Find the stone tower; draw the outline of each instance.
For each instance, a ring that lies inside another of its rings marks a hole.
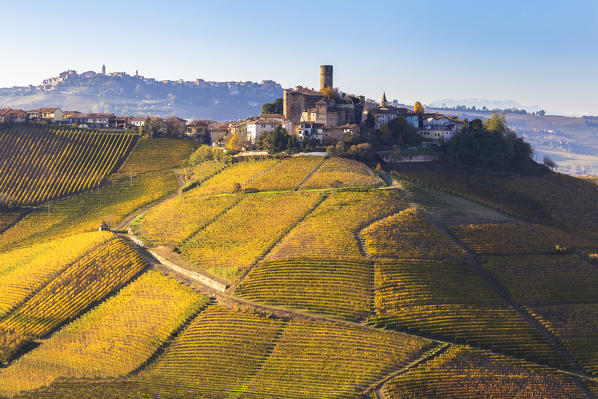
[[[388,104],[387,99],[384,91],[383,94],[382,98],[381,103],[380,105],[382,106],[386,106]]]
[[[320,90],[321,90],[328,87],[332,88],[333,86],[333,66],[331,65],[321,65],[320,68]]]
[[[102,65],[102,75],[105,75],[106,73],[106,69],[105,65]]]

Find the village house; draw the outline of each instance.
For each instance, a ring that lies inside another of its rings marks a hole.
[[[21,123],[26,121],[28,116],[26,111],[19,109],[5,108],[0,110],[0,116],[2,119],[1,123]]]
[[[273,119],[261,118],[257,120],[246,125],[247,137],[247,141],[250,143],[255,144],[257,138],[264,132],[275,130],[276,126],[280,125],[288,131],[290,130],[291,122],[283,122],[278,119]]]
[[[365,121],[368,113],[374,118],[374,128],[379,129],[383,124],[387,124],[394,119],[401,117],[405,118],[407,122],[415,128],[418,129],[420,124],[420,115],[406,108],[398,107],[391,105],[387,102],[385,94],[384,93],[379,107],[368,110],[364,110],[364,114],[362,120]]]
[[[315,107],[304,111],[301,116],[300,121],[320,123],[327,127],[333,127],[347,124],[355,123],[355,108],[353,104],[337,104],[332,101],[327,101],[323,99],[315,103]]]
[[[116,115],[112,113],[90,113],[85,115],[83,123],[90,127],[108,129],[114,126],[115,124]]]
[[[167,135],[171,137],[182,137],[185,135],[187,128],[187,120],[173,116],[168,118],[164,119],[167,129]]]
[[[264,119],[277,120],[282,123],[284,119],[283,115],[275,113],[274,114],[262,113],[260,116],[260,118]]]
[[[131,117],[125,116],[116,116],[113,121],[113,126],[110,126],[116,129],[127,129],[132,127],[132,125],[130,122]]]
[[[64,112],[60,108],[56,107],[49,107],[45,108],[39,108],[27,111],[28,119],[31,120],[43,120],[54,123],[61,123],[65,121]]]
[[[285,89],[283,92],[283,116],[285,120],[292,121],[299,121],[304,110],[315,108],[316,103],[324,98],[323,94],[317,91],[316,91],[298,86],[294,89]]]
[[[198,139],[202,143],[210,143],[210,134],[209,127],[211,123],[215,122],[211,120],[195,120],[188,123],[187,122],[185,134],[188,137],[192,137]]]
[[[146,117],[132,117],[130,120],[131,125],[137,128],[138,128],[144,125]]]
[[[210,133],[210,138],[212,145],[223,146],[226,138],[229,134],[229,124],[225,123],[214,123],[209,127]]]
[[[446,141],[452,138],[456,134],[463,129],[465,125],[464,122],[455,117],[436,114],[425,114],[422,123],[422,128],[418,130],[418,134],[424,138],[435,141]]]
[[[324,129],[324,125],[320,123],[310,122],[301,122],[296,125],[295,130],[295,135],[300,142],[304,140],[322,142],[323,133]]]

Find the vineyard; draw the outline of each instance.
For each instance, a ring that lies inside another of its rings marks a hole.
[[[28,128],[16,128],[0,131],[0,201],[11,206],[34,205],[99,186],[109,175],[117,170],[134,147],[139,137],[137,134],[96,132],[83,130],[64,130],[26,127]]]
[[[438,357],[400,376],[394,378],[384,385],[383,392],[386,397],[402,399],[420,398],[424,399],[441,398],[457,399],[462,398],[482,399],[489,398],[550,398],[561,399],[586,398],[586,395],[569,376],[552,372],[547,369],[522,361],[464,347],[453,347]]]
[[[234,281],[241,269],[248,268],[274,244],[288,230],[304,215],[317,205],[321,197],[318,193],[270,193],[247,195],[238,204],[193,236],[181,246],[181,251],[184,256],[210,273],[215,274],[229,281]]]
[[[584,239],[576,237],[542,225],[522,223],[511,223],[507,224],[490,224],[450,227],[451,232],[460,240],[477,253],[482,255],[518,254],[548,254],[558,252],[557,245],[566,249],[574,249],[592,247],[592,243]]]
[[[428,345],[425,340],[415,339],[388,332],[369,331],[365,329],[340,327],[331,323],[297,322],[284,322],[245,310],[233,311],[211,306],[199,316],[155,365],[139,376],[136,380],[159,385],[175,385],[174,392],[193,392],[194,396],[227,397],[232,392],[242,393],[242,397],[261,398],[288,397],[301,398],[322,397],[337,397],[353,393],[358,388],[374,381],[392,367],[405,363],[413,358]],[[324,366],[327,370],[326,374],[321,372]]]
[[[340,158],[328,158],[307,181],[301,185],[301,189],[328,187],[370,187],[383,185],[383,181],[371,171],[372,170],[362,163],[350,159]]]
[[[362,257],[357,235],[360,229],[380,218],[384,217],[407,205],[402,200],[398,192],[391,190],[383,191],[377,190],[369,191],[341,191],[330,196],[296,228],[277,245],[267,257],[268,260],[291,257],[300,257],[307,253],[311,257],[321,257],[331,259],[338,259],[349,258],[354,259]]]
[[[507,293],[518,303],[532,306],[574,303],[593,303],[598,301],[598,269],[576,254],[561,255],[557,254],[541,254],[539,255],[520,255],[486,256],[480,258],[484,267]]]
[[[178,187],[176,177],[172,169],[181,165],[183,159],[191,153],[193,148],[192,143],[183,140],[165,139],[156,139],[148,140],[142,139],[116,174],[112,175],[109,183],[94,189],[58,200],[41,208],[36,208],[29,213],[17,224],[0,234],[0,250],[8,249],[18,245],[28,245],[41,241],[97,229],[104,221],[112,228],[120,221],[137,210],[176,191]],[[163,150],[171,151],[160,163],[155,162],[154,157]]]
[[[58,275],[11,311],[0,320],[0,335],[21,337],[17,346],[7,345],[3,347],[0,356],[5,361],[10,358],[27,341],[45,336],[61,325],[73,319],[90,306],[120,288],[147,266],[140,256],[121,239],[113,239],[87,254],[70,265]]]
[[[475,201],[537,223],[554,225],[568,232],[598,240],[598,216],[597,210],[598,186],[588,179],[579,179],[559,173],[548,172],[535,176],[517,176],[499,177],[490,175],[448,170],[439,164],[430,163],[426,165],[402,165],[393,172],[397,177],[450,193],[469,198]]]
[[[594,376],[598,376],[598,333],[595,320],[598,315],[598,303],[591,304],[571,304],[531,307],[530,312],[548,328],[565,346],[576,358],[587,372]]]
[[[195,191],[193,190],[182,194],[153,208],[132,225],[133,230],[146,243],[152,245],[164,245],[175,246],[183,243],[205,227],[223,212],[237,204],[240,198],[232,195],[197,197],[193,195]]]
[[[371,288],[373,281],[373,265],[368,260],[343,260],[319,258],[315,259],[305,258],[288,258],[268,261],[263,262],[254,267],[245,280],[236,290],[235,294],[257,301],[321,313],[325,313],[353,319],[368,315],[372,310],[372,301]]]
[[[66,238],[0,253],[0,285],[2,289],[2,296],[0,300],[0,319],[33,293],[63,270],[74,261],[99,245],[112,238],[112,233],[94,233],[77,234]]]
[[[186,162],[196,145],[188,140],[132,138],[131,150],[97,185],[58,196],[36,208],[2,211],[0,222],[0,397],[45,398],[81,397],[132,398],[439,398],[585,398],[598,384],[598,334],[595,327],[598,316],[598,236],[586,233],[594,221],[588,204],[598,204],[592,189],[555,174],[513,177],[489,176],[477,187],[480,177],[457,172],[452,178],[430,166],[401,166],[393,175],[401,179],[388,187],[370,167],[350,159],[300,156],[252,158],[228,157],[224,161]],[[110,134],[78,131],[54,131],[56,149],[81,132],[92,137],[77,159],[101,157],[101,150],[86,147],[110,142]],[[570,220],[567,229],[558,215],[565,189],[580,197],[570,201],[588,220]],[[560,185],[541,207],[538,197],[524,190],[526,184],[541,191],[552,185]],[[30,144],[27,132],[16,140],[30,151],[41,151],[46,144]],[[221,290],[207,287],[210,279],[229,284]],[[36,162],[49,166],[59,163],[42,155]],[[97,232],[103,222],[115,232]],[[9,138],[0,135],[0,149]],[[450,194],[455,187],[464,198]],[[41,129],[44,140],[51,130]],[[570,225],[579,222],[580,231]]]
[[[269,191],[292,190],[297,188],[308,176],[313,171],[325,161],[320,157],[292,157],[283,160],[277,164],[268,172],[256,178],[248,183],[248,187],[254,188],[261,191]]]
[[[0,372],[0,393],[16,393],[21,390],[32,390],[48,384],[59,378],[100,378],[113,377],[126,374],[134,370],[153,354],[160,345],[167,340],[171,333],[207,303],[206,298],[201,298],[190,290],[163,276],[157,272],[150,271],[133,282],[116,295],[50,337],[43,345],[28,353]]]
[[[465,253],[426,221],[421,212],[414,209],[408,209],[372,224],[362,231],[368,253],[372,256],[378,258],[391,258],[420,259],[424,258],[445,261],[463,260]]]
[[[537,330],[518,313],[503,301],[468,264],[448,264],[435,261],[399,261],[390,260],[375,262],[375,314],[370,320],[377,325],[390,327],[403,331],[415,332],[429,336],[439,337],[463,344],[468,344],[538,361],[548,364],[569,366]]]
[[[196,190],[196,194],[206,195],[211,194],[230,193],[235,190],[235,184],[237,184],[242,188],[246,188],[252,180],[265,173],[271,168],[275,166],[279,161],[275,159],[265,159],[261,160],[252,160],[234,163],[201,184]]]

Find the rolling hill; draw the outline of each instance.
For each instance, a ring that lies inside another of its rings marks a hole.
[[[595,398],[598,393],[598,335],[594,327],[598,313],[598,223],[597,216],[598,184],[549,171],[541,175],[505,176],[451,170],[434,163],[419,166],[387,165],[377,172],[354,160],[305,156],[242,157],[196,165],[192,176],[180,172],[194,148],[189,141],[172,139],[139,139],[120,168],[97,187],[30,208],[16,218],[12,209],[0,211],[6,226],[0,233],[0,283],[5,293],[0,302],[0,398],[100,397],[105,398],[513,398]],[[109,220],[112,231],[96,232],[101,221]]]

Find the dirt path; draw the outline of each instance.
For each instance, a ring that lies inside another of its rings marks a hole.
[[[383,390],[384,385],[393,378],[408,372],[412,369],[435,358],[448,350],[451,345],[445,344],[439,344],[434,348],[422,354],[422,355],[403,367],[392,372],[379,381],[369,386],[364,392],[366,394],[373,391],[378,399],[386,399]]]

